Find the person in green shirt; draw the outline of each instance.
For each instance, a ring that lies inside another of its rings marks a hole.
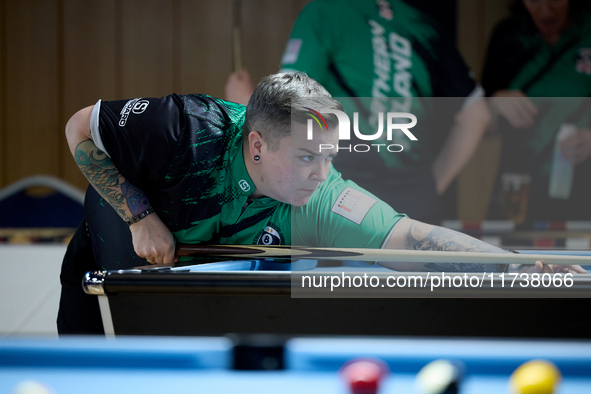
[[[59,333],[93,333],[100,324],[92,320],[97,307],[95,298],[84,295],[80,285],[81,273],[92,270],[124,269],[146,264],[172,264],[175,260],[175,242],[191,243],[252,244],[500,252],[505,251],[463,234],[410,219],[352,182],[343,180],[331,164],[336,149],[319,149],[338,142],[337,119],[329,111],[342,108],[320,84],[302,73],[279,73],[262,78],[247,107],[202,95],[172,95],[161,98],[146,98],[97,103],[74,114],[66,126],[66,136],[74,159],[91,184],[85,203],[86,218],[68,246],[61,273],[62,291],[58,321]],[[554,267],[538,263],[524,267],[501,264],[415,264],[412,270],[455,271],[533,271],[572,270],[583,272],[579,267]],[[311,109],[321,113],[326,122],[324,128],[315,127],[310,138],[306,124]],[[393,269],[410,269],[406,264],[382,263]]]
[[[496,26],[489,43],[482,81],[494,113],[500,115],[498,126],[503,141],[498,186],[501,190],[501,177],[506,173],[524,174],[532,178],[527,222],[543,221],[591,220],[591,210],[587,207],[591,197],[591,188],[588,180],[591,175],[591,103],[588,99],[591,95],[591,6],[588,2],[573,0],[517,0],[513,6],[513,15]],[[576,131],[558,143],[562,155],[574,163],[574,178],[570,194],[553,192],[550,186],[550,177],[557,134],[564,123],[576,126]],[[500,202],[495,194],[491,206],[490,217],[502,217]]]
[[[412,141],[400,133],[394,134],[392,141],[379,141],[399,145],[403,149],[395,154],[382,150],[372,150],[362,154],[341,150],[335,164],[345,179],[351,179],[389,204],[417,219],[438,225],[443,217],[442,196],[474,153],[488,125],[490,116],[483,96],[484,91],[474,80],[470,71],[451,40],[446,36],[432,19],[415,7],[402,0],[316,0],[306,5],[297,18],[281,61],[281,71],[303,71],[322,84],[342,104],[352,120],[352,112],[359,112],[359,128],[363,134],[373,134],[378,126],[377,114],[381,112],[411,112],[420,120],[413,130],[418,140]],[[248,74],[244,71],[230,75],[226,88],[226,99],[246,104],[251,90]]]

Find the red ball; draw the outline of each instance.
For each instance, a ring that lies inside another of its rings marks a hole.
[[[388,369],[385,363],[380,360],[372,359],[357,359],[349,362],[342,367],[341,373],[352,394],[373,394],[377,393],[380,384],[383,378],[387,373]]]

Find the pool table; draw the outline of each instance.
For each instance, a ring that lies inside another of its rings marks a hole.
[[[0,339],[0,393],[13,393],[16,387],[24,381],[36,381],[58,394],[93,392],[118,393],[261,393],[298,393],[344,394],[349,392],[338,371],[345,362],[361,357],[377,358],[386,363],[390,371],[380,388],[379,394],[420,394],[414,382],[417,372],[429,362],[438,359],[452,359],[465,364],[465,376],[460,390],[460,394],[493,394],[508,393],[508,380],[511,374],[520,364],[533,359],[544,359],[552,362],[560,369],[563,379],[555,394],[588,394],[591,389],[591,341],[538,341],[447,339],[334,337],[292,338],[285,345],[285,369],[272,371],[240,371],[232,368],[233,343],[225,337],[186,338],[125,337],[114,341],[93,336],[55,340],[11,339]]]
[[[239,335],[272,334],[288,338],[303,335],[437,336],[452,337],[539,338],[591,338],[585,315],[591,308],[591,274],[575,276],[572,287],[522,288],[516,284],[509,286],[508,277],[500,281],[499,273],[492,278],[476,274],[486,285],[478,287],[423,288],[419,289],[380,287],[370,295],[344,289],[332,292],[326,288],[302,292],[298,285],[303,275],[317,276],[372,273],[383,283],[389,276],[408,277],[413,273],[397,273],[361,262],[339,267],[318,267],[316,261],[301,260],[291,264],[264,260],[243,260],[170,268],[161,267],[120,271],[101,271],[88,273],[84,282],[85,292],[98,295],[106,335],[223,335],[231,333]]]

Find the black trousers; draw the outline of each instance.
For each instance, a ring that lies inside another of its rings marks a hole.
[[[97,296],[84,293],[82,285],[83,278],[86,272],[98,270],[112,270],[127,269],[148,264],[145,259],[140,258],[134,251],[130,232],[128,227],[107,202],[103,200],[93,188],[88,187],[85,199],[85,217],[69,244],[62,265],[60,280],[62,288],[57,321],[58,334],[63,335],[77,334],[90,335],[104,335],[104,333]]]

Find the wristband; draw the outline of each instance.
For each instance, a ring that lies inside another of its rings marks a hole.
[[[132,217],[129,221],[126,221],[126,224],[129,226],[138,222],[155,211],[153,208],[150,208],[145,211],[137,215]]]

